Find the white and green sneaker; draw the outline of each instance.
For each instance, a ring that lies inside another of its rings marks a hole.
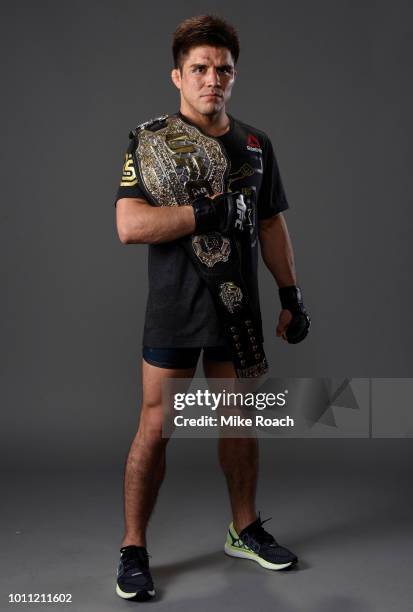
[[[278,544],[272,535],[265,531],[262,526],[268,519],[262,522],[259,515],[257,520],[252,523],[242,530],[238,536],[232,522],[230,525],[228,531],[224,549],[226,554],[231,556],[255,561],[265,568],[273,570],[279,570],[289,568],[298,561],[296,555],[284,547]]]

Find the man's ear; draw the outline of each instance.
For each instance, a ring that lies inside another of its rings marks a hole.
[[[172,81],[177,88],[180,89],[181,87],[181,77],[180,72],[178,68],[174,68],[171,73],[171,77]]]

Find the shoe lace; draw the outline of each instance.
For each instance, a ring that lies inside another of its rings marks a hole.
[[[145,549],[141,548],[142,549],[134,550],[126,554],[123,559],[123,565],[126,572],[132,569],[135,569],[139,565],[140,570],[143,572],[147,571],[149,567],[149,558],[150,556]]]
[[[248,533],[261,544],[268,544],[273,546],[277,545],[276,539],[261,526],[265,523],[273,519],[271,517],[261,521],[260,513],[257,520],[251,526],[248,530]]]

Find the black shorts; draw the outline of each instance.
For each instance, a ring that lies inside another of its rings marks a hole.
[[[230,353],[228,348],[220,346],[214,347],[166,348],[155,348],[143,346],[142,356],[145,361],[152,365],[162,368],[176,369],[185,368],[191,368],[196,367],[200,354],[203,348],[205,359],[209,361],[216,361],[220,362],[231,361]]]

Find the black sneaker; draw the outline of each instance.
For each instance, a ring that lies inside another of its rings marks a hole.
[[[242,530],[238,536],[232,523],[230,524],[224,549],[226,553],[231,556],[253,560],[260,564],[262,567],[273,570],[278,570],[288,568],[298,561],[296,555],[284,547],[278,544],[272,535],[265,531],[262,526],[268,519],[262,522],[259,515],[258,519]]]
[[[146,601],[154,597],[155,593],[153,582],[149,569],[149,563],[148,554],[145,547],[131,545],[120,548],[121,556],[117,572],[116,594],[122,598],[137,601]]]

